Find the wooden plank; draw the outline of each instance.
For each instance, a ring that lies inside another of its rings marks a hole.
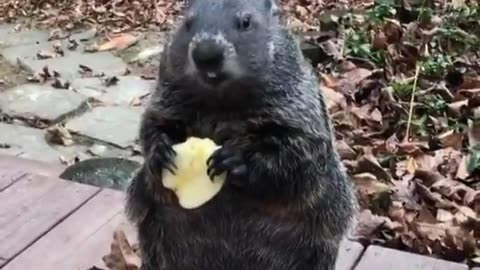
[[[26,175],[26,172],[18,169],[4,167],[0,166],[0,192],[1,192],[13,184],[21,178]]]
[[[355,268],[355,270],[381,270],[385,269],[392,270],[468,270],[468,266],[463,264],[451,262],[420,255],[396,250],[373,245],[371,245],[366,250],[359,263]]]
[[[88,269],[94,266],[103,269],[108,269],[102,261],[102,257],[110,253],[110,249],[113,238],[113,233],[116,228],[123,228],[131,245],[137,243],[137,238],[132,227],[123,214],[118,214],[117,216],[99,230],[84,246],[78,254],[78,255],[67,261],[61,269]]]
[[[364,250],[363,245],[357,242],[347,240],[343,240],[341,244],[336,265],[335,270],[352,270],[360,258]]]
[[[99,267],[104,267],[101,257],[110,252],[110,248],[113,238],[113,231],[120,226],[126,229],[126,232],[130,234],[129,240],[136,241],[136,237],[132,237],[132,230],[125,221],[123,210],[124,210],[124,193],[111,190],[103,190],[90,200],[79,209],[5,266],[2,270],[45,269],[80,269],[85,270],[95,265]]]
[[[56,177],[60,175],[66,167],[66,165],[58,164],[53,164],[25,158],[21,158],[13,156],[5,155],[0,155],[0,167],[14,169],[23,171],[28,173],[33,174],[51,177]]]
[[[0,193],[0,236],[0,257],[10,260],[40,237],[46,233],[67,216],[93,196],[98,193],[99,188],[58,179],[44,178],[46,177],[28,175]]]

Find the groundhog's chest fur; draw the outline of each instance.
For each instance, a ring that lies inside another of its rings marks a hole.
[[[162,223],[162,236],[163,248],[169,251],[166,260],[167,265],[174,265],[181,269],[245,269],[241,267],[246,263],[255,267],[250,269],[282,269],[286,265],[294,265],[300,262],[290,262],[292,258],[308,261],[313,243],[314,236],[312,228],[308,228],[305,218],[299,220],[296,215],[281,217],[276,215],[266,214],[264,210],[257,207],[259,205],[229,201],[224,193],[198,209],[192,210],[186,210],[173,206],[164,206],[157,210],[161,217],[157,220]],[[223,263],[215,267],[203,258],[216,257],[211,263]],[[231,267],[225,268],[228,264]],[[290,246],[295,243],[294,247]]]
[[[156,215],[158,218],[150,218],[146,220],[158,220],[162,225],[164,246],[178,255],[178,259],[173,256],[166,261],[175,261],[174,265],[184,265],[185,269],[190,269],[195,263],[184,259],[188,257],[197,258],[212,256],[212,252],[225,259],[225,263],[231,263],[234,270],[238,269],[245,261],[236,262],[234,258],[251,259],[253,265],[273,265],[269,261],[275,258],[280,264],[290,264],[277,258],[296,258],[287,254],[279,254],[278,252],[289,252],[291,243],[300,244],[301,239],[314,239],[314,217],[304,214],[291,203],[270,201],[255,199],[230,188],[225,187],[211,200],[197,209],[184,209],[180,207],[173,192],[163,189],[163,205],[158,206],[150,215]],[[233,113],[224,113],[219,115],[198,114],[186,121],[187,136],[207,137],[219,144],[243,135],[247,132],[245,123],[247,119],[254,121],[256,115],[252,114],[247,116]],[[207,265],[198,265],[198,269],[206,269]],[[258,259],[265,260],[259,264]],[[264,251],[263,255],[257,253]],[[208,262],[198,261],[203,264]]]

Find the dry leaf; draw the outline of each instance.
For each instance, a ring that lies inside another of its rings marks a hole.
[[[372,71],[369,70],[364,68],[356,68],[347,72],[342,75],[342,80],[347,80],[354,85],[357,85],[365,79],[371,76],[372,75]]]
[[[342,159],[355,159],[356,155],[356,153],[344,140],[340,140],[336,142],[336,148],[339,154]]]
[[[386,217],[375,215],[369,210],[363,210],[360,214],[358,218],[358,223],[351,237],[352,239],[357,240],[363,239],[368,240],[375,240],[375,235],[383,231],[398,230],[403,226],[397,222],[395,222]]]
[[[331,88],[335,89],[337,86],[337,79],[332,76],[333,75],[327,74],[323,74],[322,72],[321,76],[322,82],[324,86],[324,87]]]
[[[463,134],[459,133],[457,133],[453,130],[450,130],[438,136],[438,138],[442,144],[443,147],[451,147],[454,149],[458,150],[462,150],[462,148]]]
[[[448,104],[449,113],[454,117],[456,118],[460,118],[463,115],[465,115],[465,112],[468,107],[468,100],[460,100],[462,101],[458,101]]]
[[[416,218],[416,222],[428,223],[432,224],[437,223],[437,220],[430,210],[426,207],[422,207],[419,212]]]
[[[418,200],[418,196],[416,192],[416,184],[412,179],[411,175],[406,175],[400,180],[396,180],[392,181],[394,185],[394,192],[391,197],[393,201],[401,202],[404,209],[412,210],[415,211],[419,211],[421,208],[417,202]]]
[[[42,50],[37,53],[37,58],[40,59],[44,59],[55,58],[59,55],[54,51],[50,50],[45,49],[47,50]]]
[[[111,39],[108,41],[102,44],[97,46],[96,49],[98,51],[120,50],[123,50],[133,45],[138,42],[138,37],[134,36],[130,34],[122,34],[117,36],[116,36]]]
[[[438,165],[436,158],[428,154],[421,153],[413,156],[414,164],[415,167],[413,171],[410,171],[410,169],[413,169],[413,167],[408,169],[411,174],[414,174],[415,170],[419,169],[434,170]],[[409,160],[409,164],[411,160],[411,158],[410,157]]]
[[[390,186],[379,181],[377,179],[373,174],[369,173],[360,173],[362,174],[357,174],[352,176],[356,189],[362,194],[365,195],[372,195],[378,193],[382,193],[387,192],[388,194],[391,190]]]
[[[63,125],[57,124],[47,129],[47,132],[46,137],[49,142],[55,144],[63,145],[66,146],[73,145],[74,143],[72,135],[70,133]]]
[[[452,221],[454,217],[452,213],[443,209],[438,209],[436,219],[440,222],[448,222]]]
[[[325,101],[330,112],[333,112],[341,109],[345,107],[346,107],[346,100],[344,96],[340,93],[328,87],[322,87],[321,89],[325,98]]]
[[[388,44],[397,43],[401,40],[402,36],[403,35],[401,26],[399,22],[395,20],[387,20],[387,21],[383,28],[383,32],[385,33],[386,39],[386,40]]]
[[[388,138],[385,142],[385,149],[388,153],[395,154],[398,150],[398,145],[400,142],[397,137],[396,134],[394,134]]]
[[[470,156],[468,155],[464,155],[458,167],[455,177],[462,180],[466,180],[470,175],[470,174],[467,169],[467,163],[469,159]]]
[[[397,144],[400,153],[404,154],[413,155],[423,154],[425,150],[429,150],[429,146],[427,142],[402,142]]]
[[[375,49],[382,50],[386,49],[387,47],[387,38],[384,32],[382,31],[378,31],[380,32],[375,33],[373,38],[372,41],[371,47]]]
[[[459,212],[466,216],[467,218],[476,222],[480,224],[480,220],[477,213],[470,208],[466,206],[462,206],[458,205],[455,204],[455,206]]]
[[[417,162],[416,162],[414,157],[409,157],[407,163],[407,168],[406,168],[408,172],[408,173],[413,174],[414,174],[418,167]]]
[[[443,198],[441,194],[432,191],[428,188],[422,184],[418,182],[416,182],[416,189],[419,195],[421,195],[424,200],[428,203],[432,203],[435,207],[443,209],[452,209],[454,208],[454,204],[450,201]]]
[[[391,180],[391,176],[386,172],[378,162],[376,158],[371,154],[366,154],[360,158],[358,162],[358,171],[359,173],[363,172],[367,172],[371,173],[380,180],[389,181]]]
[[[464,77],[464,78],[463,82],[461,86],[459,86],[459,89],[464,90],[480,89],[480,77]]]
[[[476,146],[477,145],[480,143],[480,121],[476,119],[470,124],[468,134],[469,146],[472,147]]]
[[[141,266],[141,259],[134,251],[127,238],[125,234],[122,230],[115,230],[113,237],[113,241],[111,245],[111,254],[101,257],[107,267],[111,270],[140,270]]]
[[[415,222],[414,225],[414,230],[418,236],[424,239],[428,240],[432,242],[435,241],[439,241],[443,242],[446,236],[446,225],[443,223],[436,223],[436,224],[421,222]]]

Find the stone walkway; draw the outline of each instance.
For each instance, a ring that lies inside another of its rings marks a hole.
[[[35,74],[45,76],[47,72],[51,77],[45,82],[35,82],[19,83],[8,78],[16,78],[19,74],[7,74],[0,72],[0,154],[6,154],[59,164],[96,157],[124,157],[142,161],[138,154],[137,136],[144,100],[155,85],[155,81],[144,79],[135,71],[138,64],[126,64],[130,60],[145,55],[144,51],[158,51],[162,39],[160,34],[144,35],[151,38],[141,39],[132,47],[120,53],[107,51],[99,52],[87,52],[83,50],[97,39],[94,31],[90,30],[71,34],[70,38],[49,40],[49,32],[35,29],[15,31],[15,25],[0,25],[0,42],[1,66],[9,65],[11,69],[24,72],[31,77]],[[158,53],[143,59],[141,64],[146,64],[154,69],[158,63]],[[2,84],[11,84],[2,91]],[[77,44],[75,48],[71,44]]]

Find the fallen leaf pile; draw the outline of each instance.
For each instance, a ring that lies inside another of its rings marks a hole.
[[[138,0],[134,1],[116,0],[64,0],[60,1],[52,0],[39,1],[23,0],[1,0],[0,5],[0,22],[13,22],[20,17],[33,18],[36,24],[69,30],[82,26],[96,26],[101,33],[106,32],[115,33],[148,29],[152,27],[157,30],[170,28],[175,22],[183,6],[184,1],[162,0]],[[299,3],[294,0],[281,0],[283,10],[288,14],[289,22],[302,29],[317,29],[318,21],[315,14],[325,9],[335,7],[362,6],[366,3],[372,3],[374,0],[304,0]]]
[[[317,67],[324,87],[323,91],[334,122],[338,142],[337,148],[355,184],[362,209],[356,226],[351,237],[366,244],[372,243],[475,265],[480,263],[480,44],[480,7],[473,3],[455,7],[449,3],[445,6],[417,7],[404,0],[402,5],[377,4],[362,14],[350,13],[338,18],[338,37],[327,41],[339,47],[336,54]]]
[[[13,22],[20,16],[33,18],[36,24],[70,30],[80,26],[87,26],[91,27],[98,26],[100,32],[123,32],[129,30],[138,30],[145,29],[155,25],[157,29],[171,26],[175,18],[182,7],[182,1],[159,0],[133,1],[116,0],[112,1],[106,0],[65,0],[59,1],[53,0],[41,1],[19,0],[5,0],[0,3],[0,18],[4,21],[9,22]]]

